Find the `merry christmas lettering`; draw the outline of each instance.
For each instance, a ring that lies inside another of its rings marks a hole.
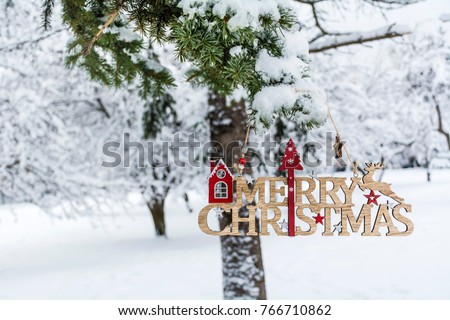
[[[370,173],[379,168],[380,164],[374,165],[370,164],[365,170],[369,173],[362,178],[352,177],[347,185],[348,178],[324,177],[313,178],[305,177],[294,177],[295,186],[284,177],[259,178],[255,181],[252,190],[248,185],[244,177],[234,177],[236,199],[234,203],[211,203],[202,209],[198,219],[201,230],[206,234],[219,236],[228,235],[266,236],[270,235],[269,224],[278,236],[285,236],[289,234],[282,229],[288,229],[287,223],[282,217],[282,208],[288,206],[288,197],[294,196],[295,217],[303,223],[296,226],[294,219],[289,221],[295,236],[306,236],[316,234],[319,224],[323,225],[322,236],[333,236],[337,230],[339,236],[349,236],[351,232],[355,233],[360,232],[362,236],[381,236],[380,228],[387,227],[386,236],[406,236],[412,234],[414,227],[412,221],[403,214],[411,212],[411,205],[407,204],[390,189],[390,184],[372,181]],[[215,231],[210,228],[207,222],[208,216],[218,208],[225,213],[231,215],[231,224],[227,225],[223,230]],[[364,195],[367,199],[367,203],[362,205],[357,217],[354,213],[353,195],[357,187],[363,191],[370,191],[369,195]],[[398,203],[378,204],[377,199],[380,195],[376,195],[375,191],[393,199]],[[248,213],[247,217],[240,214],[240,208],[246,206]],[[243,223],[248,224],[248,228],[241,228]],[[339,223],[333,225],[332,220]],[[402,231],[397,227],[402,225]],[[372,220],[372,213],[376,216]],[[257,211],[259,216],[257,224]],[[318,191],[318,196],[313,195]]]

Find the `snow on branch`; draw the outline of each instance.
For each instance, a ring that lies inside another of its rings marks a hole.
[[[404,6],[413,4],[418,2],[422,0],[365,0],[363,1],[374,6],[382,8],[396,8]]]
[[[356,44],[360,44],[368,42],[391,38],[398,37],[411,33],[409,26],[393,24],[392,25],[380,28],[372,31],[366,32],[355,32],[332,36],[327,38],[327,39],[310,43],[310,53],[315,53],[337,48]]]

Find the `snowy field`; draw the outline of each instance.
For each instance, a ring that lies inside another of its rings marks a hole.
[[[155,239],[151,217],[143,210],[129,213],[114,219],[106,218],[94,221],[84,218],[73,220],[52,220],[37,208],[29,205],[7,206],[0,207],[0,299],[221,299],[221,264],[219,239],[201,233],[197,225],[197,213],[187,214],[182,202],[168,201],[168,239]],[[415,231],[410,237],[323,237],[317,234],[310,237],[263,237],[263,255],[269,299],[450,299],[450,256],[448,247],[450,242],[450,170],[434,170],[431,183],[427,183],[425,170],[409,170],[387,171],[383,180],[391,182],[396,192],[413,205],[413,213],[409,216],[414,223]],[[203,206],[206,199],[197,198],[198,207]]]

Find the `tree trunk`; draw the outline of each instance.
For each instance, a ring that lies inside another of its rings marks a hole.
[[[221,236],[222,261],[223,275],[223,289],[224,299],[266,299],[265,280],[262,258],[261,245],[259,236],[254,237],[242,236]],[[213,146],[217,147],[216,151],[211,154],[212,157],[221,157],[229,168],[239,159],[239,148],[241,143],[245,140],[246,130],[246,111],[244,102],[234,103],[228,108],[225,97],[219,95],[211,94],[209,98],[210,111],[209,116],[211,131],[211,139]],[[231,223],[231,216],[225,213],[220,222],[222,228]],[[245,207],[240,209],[240,214],[245,215],[249,213]],[[246,168],[244,173],[251,173],[251,168]],[[241,229],[246,229],[245,224],[242,224]]]
[[[153,203],[147,202],[148,209],[150,210],[150,211],[152,215],[155,227],[155,231],[157,236],[159,237],[163,236],[166,237],[165,220],[164,203],[164,199],[156,200],[152,202]]]
[[[435,96],[432,96],[434,103],[435,101],[435,106],[438,119],[438,127],[437,129],[439,133],[443,134],[446,140],[448,150],[450,150],[450,134],[444,130],[442,115],[441,109],[439,104]]]

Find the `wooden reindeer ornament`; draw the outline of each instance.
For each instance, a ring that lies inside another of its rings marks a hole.
[[[364,190],[364,189],[368,189],[373,191],[377,191],[384,195],[393,199],[400,203],[404,203],[404,198],[399,197],[393,192],[391,188],[391,184],[384,182],[379,182],[374,180],[373,177],[375,171],[384,167],[382,163],[375,163],[377,164],[369,163],[365,163],[366,167],[363,169],[367,172],[362,178],[362,182],[359,187]]]

